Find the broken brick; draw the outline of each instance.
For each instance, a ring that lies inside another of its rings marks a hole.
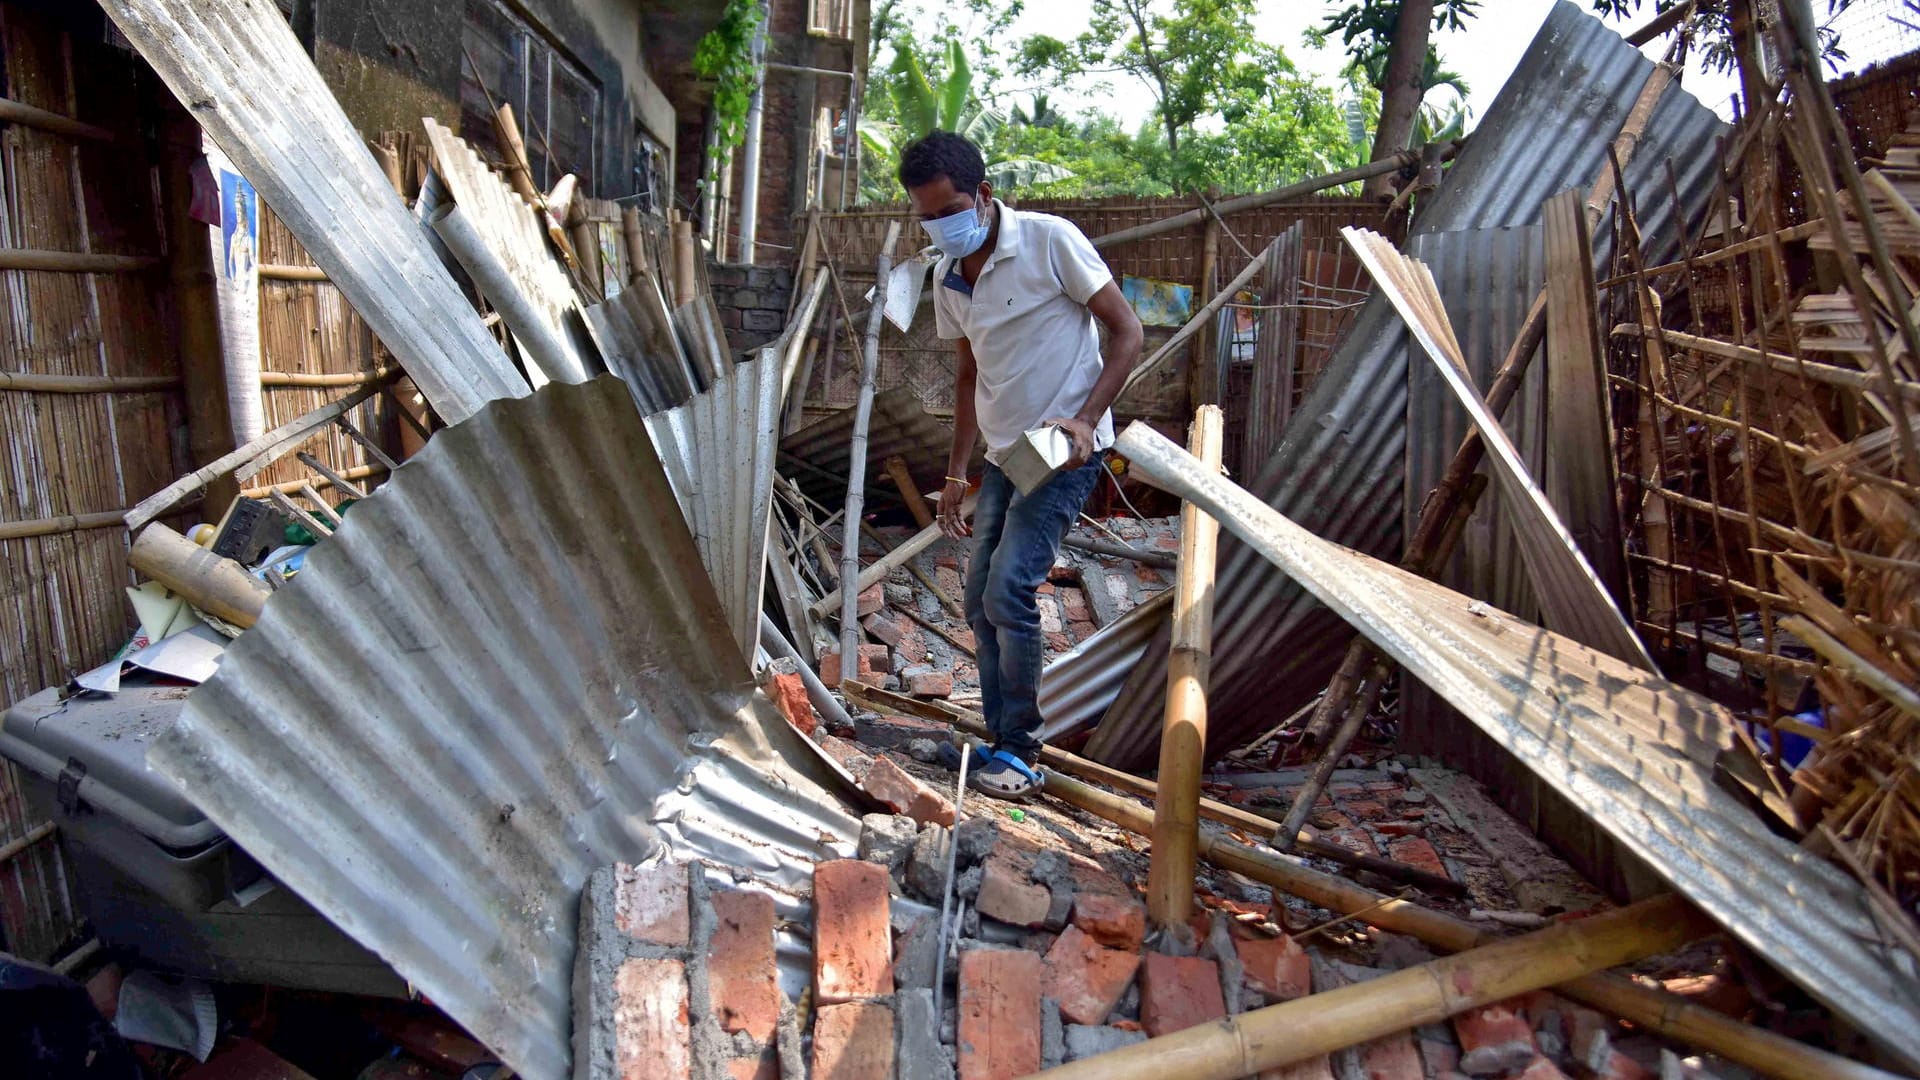
[[[889,995],[893,990],[890,920],[889,875],[884,866],[856,859],[816,863],[813,874],[815,918],[814,936],[816,1000],[823,1005]]]
[[[1020,863],[1004,852],[995,852],[984,865],[981,884],[975,903],[977,910],[983,915],[1011,925],[1039,929],[1045,924],[1052,902],[1051,890],[1046,886],[1031,881]]]
[[[1343,800],[1340,805],[1349,814],[1358,819],[1371,822],[1388,820],[1394,816],[1383,803],[1370,799],[1357,799],[1353,800]]]
[[[894,1073],[894,1018],[890,1007],[879,1003],[858,1002],[822,1006],[817,1012],[813,1032],[811,1076],[816,1080],[892,1080]]]
[[[1141,1023],[1150,1035],[1158,1037],[1224,1017],[1226,1010],[1216,961],[1196,957],[1178,957],[1149,952],[1141,972]]]
[[[1405,1031],[1363,1044],[1359,1048],[1362,1069],[1367,1080],[1425,1080],[1426,1074],[1411,1034]]]
[[[808,696],[802,676],[797,673],[774,673],[763,688],[789,723],[804,734],[812,735],[818,725],[818,717]]]
[[[1132,982],[1140,961],[1138,954],[1103,947],[1076,926],[1069,926],[1046,953],[1046,996],[1057,1000],[1062,1017],[1068,1022],[1087,1025],[1103,1025]]]
[[[1656,1074],[1623,1052],[1616,1049],[1609,1051],[1598,1068],[1592,1070],[1593,1080],[1653,1080]]]
[[[1145,933],[1146,915],[1144,906],[1130,897],[1113,892],[1081,889],[1077,887],[1071,917],[1073,924],[1102,946],[1136,952],[1141,948]]]
[[[688,997],[682,962],[674,960],[628,959],[621,964],[615,975],[615,1056],[617,1073],[621,1080],[642,1080],[688,1076],[691,1066],[689,1035]]]
[[[1537,1055],[1532,1029],[1513,1001],[1502,1001],[1466,1011],[1454,1017],[1453,1026],[1461,1048],[1460,1070],[1474,1076],[1500,1075],[1524,1066]]]
[[[958,1036],[959,1080],[1010,1080],[1037,1072],[1041,1067],[1041,990],[1044,969],[1040,957],[1027,951],[977,948],[962,952],[959,963],[958,1010]]]
[[[622,932],[645,943],[669,947],[686,946],[689,937],[688,876],[685,864],[664,860],[649,866],[617,864],[614,871],[614,900],[615,926]]]
[[[716,921],[708,952],[711,995],[716,1016],[725,1032],[746,1032],[757,1044],[768,1045],[773,1037],[781,1005],[774,942],[775,910],[772,898],[764,893],[717,889],[710,898]]]
[[[778,1056],[769,1050],[759,1056],[735,1058],[728,1061],[728,1080],[781,1080]]]
[[[1355,827],[1335,830],[1322,838],[1362,855],[1376,856],[1380,854],[1378,847],[1364,828]]]
[[[1448,876],[1445,866],[1430,842],[1421,837],[1404,837],[1388,843],[1388,857],[1394,861],[1442,877]]]
[[[914,674],[908,679],[907,690],[910,695],[923,698],[949,698],[953,691],[953,677],[951,672],[934,670]]]
[[[816,743],[828,757],[836,762],[858,781],[871,768],[873,759],[852,744],[825,732],[817,732],[813,737]]]
[[[1262,994],[1284,1001],[1305,996],[1311,992],[1310,959],[1305,950],[1290,937],[1283,933],[1277,937],[1265,938],[1237,939],[1234,945],[1245,972],[1247,983]]]
[[[860,785],[861,789],[896,813],[912,817],[917,823],[951,826],[955,820],[953,808],[947,800],[882,754],[874,757],[873,763]]]
[[[860,621],[866,632],[876,640],[896,649],[900,646],[904,635],[910,624],[904,617],[896,616],[886,612],[876,612],[865,617]]]
[[[821,652],[818,667],[818,673],[824,686],[830,689],[838,688],[841,683],[840,654],[837,648]],[[874,685],[883,682],[889,666],[884,659],[877,670],[868,651],[869,646],[862,645],[857,664],[856,681]],[[871,647],[885,650],[885,645]]]
[[[863,713],[855,718],[855,733],[858,740],[867,746],[905,751],[911,742],[918,739],[946,741],[952,729],[944,725],[911,717]]]
[[[884,586],[882,582],[877,582],[858,593],[856,601],[856,615],[863,618],[879,611],[885,604]]]

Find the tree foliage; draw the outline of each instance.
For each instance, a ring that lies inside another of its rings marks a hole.
[[[1738,68],[1738,55],[1733,43],[1733,6],[1730,0],[1697,0],[1694,13],[1685,19],[1686,29],[1700,48],[1704,67],[1724,73],[1732,73]],[[1809,11],[1825,6],[1826,18],[1814,28],[1820,54],[1830,68],[1836,71],[1847,58],[1836,31],[1830,25],[1833,18],[1848,8],[1853,0],[1827,0],[1823,5],[1810,5]],[[1686,0],[1655,0],[1650,6],[1643,0],[1591,0],[1592,11],[1606,19],[1625,19],[1642,17],[1642,9],[1651,7],[1646,19],[1665,12]]]

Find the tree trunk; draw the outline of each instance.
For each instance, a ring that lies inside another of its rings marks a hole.
[[[1381,88],[1382,97],[1381,112],[1370,161],[1379,161],[1407,149],[1416,116],[1424,91],[1421,80],[1433,20],[1434,0],[1402,0]],[[1394,193],[1393,174],[1389,173],[1370,179],[1363,190],[1367,196],[1390,196]]]

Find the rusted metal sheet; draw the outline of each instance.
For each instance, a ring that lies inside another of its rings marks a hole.
[[[1608,148],[1654,67],[1615,32],[1568,2],[1555,5],[1520,64],[1435,193],[1418,212],[1410,244],[1422,235],[1532,223],[1545,199],[1566,187],[1591,182],[1606,165]],[[1397,559],[1403,542],[1407,369],[1404,327],[1383,298],[1375,296],[1360,312],[1344,344],[1296,410],[1274,454],[1250,476],[1249,490],[1320,536],[1379,557]],[[1222,538],[1210,697],[1209,754],[1224,754],[1300,707],[1325,687],[1352,634],[1304,590],[1238,543]],[[1675,87],[1662,97],[1626,171],[1629,190],[1642,194],[1638,216],[1660,261],[1675,251],[1682,229],[1696,226],[1713,189],[1716,140],[1727,127],[1692,97]],[[1145,653],[1097,728],[1086,754],[1118,767],[1147,768],[1156,759],[1165,677],[1164,637]],[[1672,160],[1682,204],[1665,197],[1667,161]],[[1101,634],[1133,633],[1124,617]],[[1058,677],[1078,678],[1065,656]]]
[[[1498,479],[1522,557],[1549,628],[1647,671],[1656,670],[1653,661],[1530,472],[1517,447],[1488,410],[1484,399],[1470,380],[1467,362],[1430,271],[1423,263],[1399,253],[1383,235],[1350,227],[1343,233],[1373,275],[1376,290],[1389,298],[1447,387],[1467,411],[1481,435],[1491,470]]]
[[[850,855],[857,826],[838,800],[853,794],[756,689],[683,521],[667,511],[675,496],[624,385],[605,377],[583,385],[552,384],[526,400],[500,403],[443,432],[361,505],[229,651],[147,759],[280,880],[381,957],[522,1075],[539,1080],[570,1076],[571,989],[579,892],[594,868],[666,854],[748,873],[798,906],[815,858]]]
[[[1650,673],[1419,577],[1322,539],[1211,470],[1145,425],[1135,423],[1117,441],[1141,478],[1197,504],[1499,742],[1734,935],[1911,1068],[1920,1063],[1920,960],[1883,939],[1860,884],[1824,859],[1782,838],[1713,780],[1716,755],[1731,744],[1733,714],[1710,700]]]
[[[102,7],[219,147],[238,167],[414,380],[441,419],[457,424],[492,399],[525,395],[529,388],[437,258],[277,7],[270,4],[181,0],[107,0]]]
[[[783,400],[782,354],[775,348],[763,348],[754,359],[722,371],[718,383],[681,406],[646,417],[646,424],[708,573],[713,582],[743,656],[750,656],[758,637],[773,489],[775,441]]]

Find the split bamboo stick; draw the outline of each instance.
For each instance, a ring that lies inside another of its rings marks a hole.
[[[243,628],[251,627],[257,620],[272,589],[246,571],[238,562],[218,555],[193,543],[174,529],[160,523],[152,523],[136,536],[127,559],[131,565],[210,614]]]
[[[859,544],[867,459],[868,432],[875,393],[880,335],[884,317],[884,295],[877,294],[868,314],[859,391],[850,450],[840,580],[859,580]],[[856,681],[861,630],[857,618],[858,590],[842,590],[840,601],[840,662],[842,683]],[[885,283],[893,264],[892,251],[901,228],[898,220],[890,222],[877,259],[876,280]]]
[[[1148,915],[1158,927],[1184,925],[1192,914],[1201,777],[1205,756],[1207,694],[1218,523],[1190,501],[1182,506],[1179,564],[1175,587],[1165,709],[1158,770],[1159,783],[1147,895]],[[1222,450],[1223,414],[1217,405],[1201,405],[1191,427],[1190,450],[1209,470],[1219,470]]]
[[[1665,991],[1652,989],[1620,976],[1597,972],[1557,984],[1556,991],[1657,1034],[1706,1050],[1768,1076],[1791,1080],[1814,1076],[1836,1080],[1896,1080],[1891,1074],[1744,1023]],[[1199,851],[1208,861],[1341,914],[1367,910],[1366,922],[1381,929],[1410,935],[1433,947],[1456,953],[1494,940],[1494,935],[1471,923],[1303,866],[1275,853],[1202,832]],[[1144,806],[1046,769],[1045,792],[1140,835],[1150,835],[1152,815]]]
[[[1232,1080],[1303,1061],[1574,978],[1674,950],[1713,931],[1713,923],[1671,893],[1616,910],[1484,946],[1381,977],[1195,1027],[1076,1062],[1044,1073],[1054,1080],[1159,1080],[1172,1075],[1188,1080]]]

